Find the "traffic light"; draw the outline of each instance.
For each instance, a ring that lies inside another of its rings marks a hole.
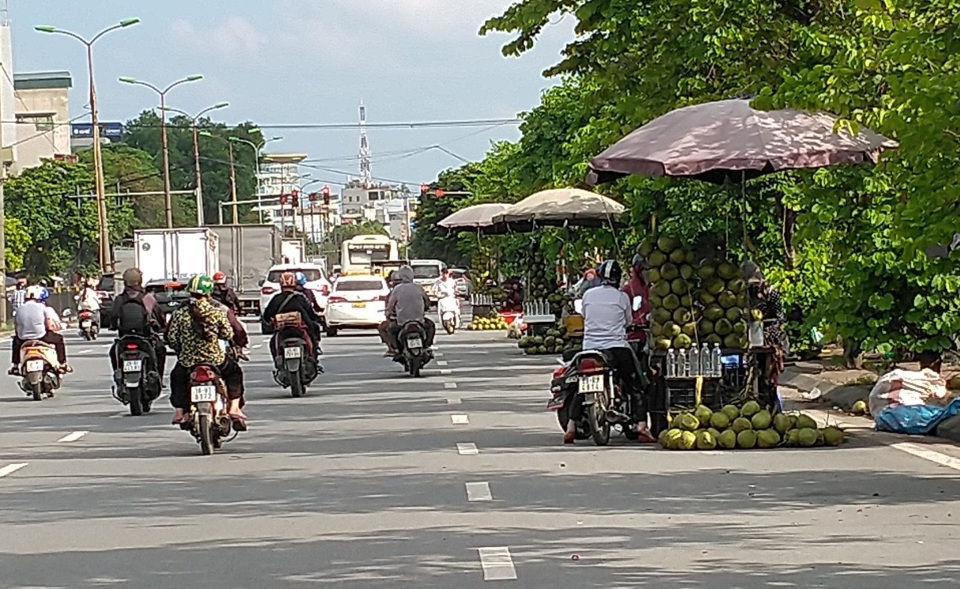
[[[299,202],[298,201],[299,194],[298,190],[295,189],[291,191],[291,201],[293,206],[298,206]]]
[[[287,204],[288,202],[288,195],[284,194],[280,194],[280,203],[282,206]]]
[[[427,184],[423,183],[420,186],[420,191],[421,195],[425,195],[428,191],[429,190],[429,186]]]
[[[317,197],[317,193],[315,192],[310,192],[308,196],[310,202],[312,203],[316,201]]]
[[[443,190],[441,189],[437,189],[435,192],[437,198],[442,198],[444,195],[445,194]]]
[[[323,201],[325,205],[330,205],[331,193],[330,187],[325,185],[322,190],[323,197]]]

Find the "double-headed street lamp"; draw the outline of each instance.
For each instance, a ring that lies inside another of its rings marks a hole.
[[[156,92],[160,98],[161,122],[161,134],[162,146],[165,207],[166,225],[168,229],[173,227],[172,203],[170,190],[169,161],[166,121],[166,107],[165,102],[166,94],[177,86],[202,79],[203,75],[195,74],[178,80],[161,89],[155,85],[130,77],[122,77],[118,79],[124,83],[144,86]]]
[[[234,136],[230,136],[229,140],[234,142],[246,144],[253,148],[255,157],[255,172],[258,207],[259,223],[263,225],[262,197],[261,192],[260,177],[259,158],[260,152],[267,143],[283,140],[281,136],[275,136],[264,140],[258,144],[246,139]],[[247,130],[250,133],[255,133],[261,130],[255,127]]]
[[[163,107],[164,110],[182,115],[191,121],[193,143],[195,170],[195,188],[197,192],[197,212],[198,226],[204,226],[202,191],[202,184],[201,169],[198,138],[198,120],[205,114],[214,110],[225,108],[229,106],[229,102],[221,102],[202,110],[195,115],[191,115],[184,111],[170,107]]]
[[[102,273],[107,273],[113,269],[113,263],[109,239],[109,231],[106,211],[104,177],[98,115],[97,97],[95,87],[93,68],[93,53],[92,48],[94,43],[109,32],[134,25],[141,21],[137,18],[124,19],[116,24],[101,31],[88,40],[75,33],[52,26],[36,26],[35,30],[46,33],[66,35],[79,41],[86,46],[89,83],[89,98],[91,111],[93,162],[95,174],[95,189],[98,212],[99,240],[99,261]]]

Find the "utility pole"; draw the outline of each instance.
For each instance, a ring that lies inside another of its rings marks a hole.
[[[234,155],[233,146],[232,142],[228,142],[230,165],[231,192],[232,206],[232,222],[234,225],[238,224],[237,191]]]
[[[0,275],[4,280],[2,297],[0,295],[0,327],[6,327],[7,302],[6,291],[6,271],[5,248],[5,233],[4,190],[6,178],[6,162],[0,156]]]

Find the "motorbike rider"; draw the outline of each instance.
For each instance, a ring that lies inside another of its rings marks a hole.
[[[295,290],[306,298],[314,309],[319,313],[321,309],[317,300],[316,295],[312,289],[306,287],[307,279],[305,274],[301,271],[295,272],[296,283]]]
[[[607,260],[600,265],[597,272],[600,284],[587,290],[583,296],[584,335],[582,349],[603,351],[622,384],[624,392],[630,396],[633,413],[631,417],[637,425],[636,430],[640,438],[646,441],[654,441],[646,425],[645,412],[642,406],[642,377],[637,359],[627,340],[627,328],[634,322],[630,297],[620,289],[622,269],[616,260]],[[564,443],[574,443],[577,425],[571,419],[564,437]]]
[[[57,332],[56,323],[50,320],[49,309],[44,303],[47,293],[42,287],[34,285],[25,289],[25,300],[18,310],[15,320],[15,333],[11,341],[12,351],[11,358],[12,366],[7,374],[14,375],[19,375],[21,352],[21,346],[28,341],[41,341],[51,345],[55,348],[60,372],[73,372],[67,363],[65,343],[63,336]]]
[[[433,346],[436,332],[435,323],[425,315],[430,308],[430,300],[423,288],[414,282],[414,271],[409,265],[404,265],[397,272],[398,283],[389,296],[386,306],[386,321],[385,333],[381,333],[382,337],[388,341],[388,351],[392,351],[394,356],[400,351],[399,340],[399,332],[404,325],[411,322],[417,322],[423,325],[425,333],[425,346],[428,350]]]
[[[162,384],[166,357],[166,347],[161,337],[167,326],[166,317],[152,293],[148,293],[142,288],[143,276],[141,271],[136,267],[125,270],[122,276],[125,290],[115,298],[106,318],[106,328],[118,332],[118,339],[127,336],[138,336],[153,344],[147,352],[152,352],[150,358]],[[111,364],[115,374],[118,368],[117,340],[110,348]]]
[[[297,285],[295,275],[290,272],[283,272],[280,278],[281,291],[272,298],[262,314],[262,320],[270,325],[279,314],[295,312],[299,313],[302,325],[311,342],[314,357],[319,359],[320,351],[319,317],[315,312],[314,307],[301,292],[296,289]],[[272,356],[276,357],[276,345],[277,339],[276,335],[271,339],[270,346]]]
[[[212,302],[211,297],[214,286],[213,280],[208,275],[196,275],[188,281],[187,289],[191,296],[190,300],[174,312],[167,330],[167,341],[178,354],[177,362],[170,374],[171,395],[170,400],[175,412],[172,422],[177,425],[187,421],[190,407],[189,378],[191,370],[197,365],[208,364],[216,367],[227,389],[228,403],[227,414],[234,422],[234,427],[239,431],[246,431],[246,417],[242,411],[244,387],[242,370],[237,362],[220,345],[221,340],[235,343],[235,335],[226,313]]]
[[[649,299],[649,285],[646,278],[646,273],[650,265],[642,255],[638,254],[633,257],[631,265],[631,278],[622,289],[628,296],[631,303],[632,321],[627,330],[627,338],[636,354],[643,350],[647,335],[646,329],[649,324],[649,316],[652,309]]]
[[[234,311],[237,315],[241,314],[241,306],[239,298],[233,288],[227,286],[227,278],[224,272],[219,271],[213,274],[214,290],[212,294],[212,298]]]
[[[99,327],[101,319],[100,313],[101,307],[100,299],[95,289],[97,282],[93,279],[87,279],[84,284],[83,288],[75,298],[77,305],[78,312],[89,311],[92,315],[92,322]]]

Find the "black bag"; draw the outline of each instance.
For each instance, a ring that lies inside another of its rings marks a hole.
[[[142,299],[143,295],[139,294],[134,297],[128,297],[121,301],[121,304],[115,314],[117,318],[118,332],[122,335],[131,334],[150,335],[151,331],[148,312]]]

